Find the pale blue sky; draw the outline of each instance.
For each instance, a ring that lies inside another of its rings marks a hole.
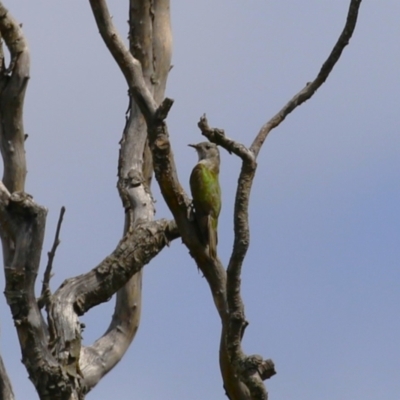
[[[399,182],[400,160],[400,54],[400,4],[397,0],[363,1],[354,37],[325,85],[270,135],[261,153],[251,201],[251,247],[243,270],[243,291],[249,323],[244,342],[245,352],[258,353],[275,361],[278,374],[267,382],[271,400],[398,400],[400,391],[400,261],[400,186]],[[31,79],[26,100],[25,125],[27,134],[28,174],[27,191],[49,209],[45,250],[51,245],[60,206],[65,205],[67,209],[55,266],[54,288],[66,278],[87,271],[113,250],[122,233],[123,213],[115,186],[118,148],[128,99],[124,80],[102,42],[86,1],[7,0],[3,1],[22,24],[32,51]],[[302,87],[315,76],[343,28],[349,0],[172,1],[174,57],[166,95],[176,99],[168,121],[181,182],[188,189],[189,173],[197,158],[187,144],[203,140],[197,128],[198,118],[206,111],[210,124],[225,129],[228,135],[249,145],[262,124]],[[116,398],[126,400],[225,399],[218,367],[219,321],[207,286],[181,242],[177,240],[145,269],[142,322],[137,337],[122,362],[111,372],[87,398],[101,400]],[[0,347],[18,399],[37,398],[23,365],[8,307],[2,297]],[[219,253],[226,263],[232,247],[232,205],[240,162],[222,150],[221,180],[223,193]],[[86,344],[98,337],[108,325],[113,301],[84,316]],[[108,2],[122,35],[126,38],[127,2],[113,0]],[[157,189],[157,217],[169,216]]]

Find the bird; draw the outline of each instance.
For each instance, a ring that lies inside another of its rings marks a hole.
[[[189,144],[189,146],[194,148],[197,152],[198,156],[198,162],[193,169],[190,176],[190,187],[193,200],[195,219],[199,229],[202,243],[208,248],[209,256],[214,259],[216,258],[218,237],[217,234],[218,218],[221,210],[221,191],[219,181],[220,157],[218,148],[216,144],[209,142],[203,142],[196,144]]]

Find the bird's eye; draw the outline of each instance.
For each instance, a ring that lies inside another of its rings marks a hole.
[[[206,146],[206,149],[210,149],[211,147],[208,143]]]

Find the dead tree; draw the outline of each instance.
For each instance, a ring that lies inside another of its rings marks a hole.
[[[69,278],[52,294],[49,285],[53,261],[58,243],[64,209],[62,209],[53,248],[49,253],[41,295],[37,297],[34,290],[40,262],[47,210],[25,192],[26,165],[24,143],[23,109],[25,93],[29,79],[29,49],[21,27],[0,2],[0,35],[11,56],[6,66],[2,46],[0,50],[0,144],[4,167],[4,173],[0,188],[0,228],[6,281],[5,294],[16,328],[22,353],[22,360],[41,400],[81,400],[121,359],[133,340],[140,322],[142,269],[171,241],[180,237],[208,283],[222,327],[221,331],[219,359],[223,384],[227,397],[232,400],[260,400],[268,397],[264,381],[276,373],[273,361],[258,355],[245,355],[241,343],[247,325],[241,293],[241,269],[249,244],[248,204],[259,152],[268,134],[284,120],[294,109],[309,99],[328,77],[354,32],[361,0],[351,0],[345,26],[329,56],[316,76],[261,128],[249,147],[226,136],[223,130],[210,127],[205,116],[201,117],[198,126],[205,137],[241,159],[242,165],[237,187],[234,215],[234,242],[229,264],[225,267],[218,258],[211,258],[201,240],[194,220],[191,216],[191,200],[180,185],[169,138],[166,120],[173,101],[164,95],[171,59],[172,44],[169,1],[129,0],[129,49],[125,46],[114,26],[105,0],[89,0],[101,36],[126,80],[130,102],[120,146],[118,165],[118,188],[125,215],[124,235],[112,253],[93,269],[82,275]],[[116,298],[115,312],[105,333],[90,346],[82,346],[80,317],[115,294]],[[154,202],[150,191],[153,172],[174,220],[154,219]],[[0,358],[0,381],[1,399],[14,400],[11,384]],[[44,307],[47,318],[43,318],[40,310]]]

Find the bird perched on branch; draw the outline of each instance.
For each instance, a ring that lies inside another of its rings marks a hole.
[[[199,159],[190,176],[190,185],[196,221],[200,231],[202,241],[208,248],[209,254],[211,258],[216,258],[216,252],[218,239],[217,232],[218,219],[221,207],[221,192],[219,182],[219,174],[220,160],[219,151],[216,144],[209,142],[202,142],[198,144],[189,144],[189,146],[196,149]]]

